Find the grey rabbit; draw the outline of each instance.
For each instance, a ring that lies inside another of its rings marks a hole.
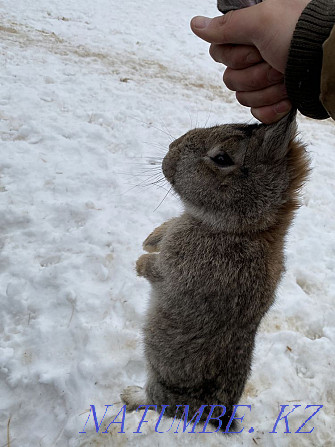
[[[129,411],[141,405],[155,404],[159,412],[162,405],[169,405],[163,414],[174,417],[177,405],[189,405],[190,414],[194,415],[201,405],[207,405],[200,420],[206,420],[211,405],[224,405],[227,409],[221,428],[224,432],[234,406],[238,403],[250,372],[256,332],[261,320],[274,301],[277,286],[284,270],[284,240],[295,211],[299,205],[299,190],[308,176],[309,162],[304,145],[296,139],[296,127],[295,112],[291,113],[275,124],[229,124],[191,130],[171,144],[162,164],[163,173],[183,202],[184,211],[181,216],[170,220],[154,230],[143,243],[146,253],[137,260],[137,273],[150,281],[152,289],[144,330],[144,344],[148,375],[145,388],[127,387],[121,396]]]

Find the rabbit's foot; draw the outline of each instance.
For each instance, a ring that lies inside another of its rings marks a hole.
[[[160,237],[154,237],[153,233],[151,233],[143,243],[143,250],[149,253],[159,252],[159,243],[161,239]]]
[[[124,389],[122,393],[120,395],[121,399],[126,405],[126,410],[129,411],[133,411],[137,409],[140,405],[146,405],[147,399],[147,397],[145,391],[142,387],[134,386],[128,386],[128,387]]]
[[[148,279],[149,281],[154,282],[161,280],[161,276],[157,268],[157,266],[155,262],[157,258],[158,254],[150,253],[148,254],[144,254],[139,257],[136,263],[136,269],[138,276],[142,276]]]
[[[166,232],[168,228],[171,224],[174,219],[171,219],[171,220],[164,223],[158,227],[147,237],[143,243],[143,249],[149,253],[159,252],[160,250],[160,243],[166,233]]]
[[[145,275],[147,268],[147,264],[151,254],[143,254],[137,259],[136,264],[136,271],[139,277],[140,276],[145,276]]]

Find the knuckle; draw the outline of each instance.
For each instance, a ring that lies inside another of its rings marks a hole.
[[[248,85],[249,89],[253,91],[259,88],[260,87],[259,82],[260,84],[260,79],[257,74],[257,73],[254,72],[257,70],[253,70],[251,75],[248,80]]]
[[[227,41],[226,32],[226,28],[231,19],[231,12],[226,13],[226,14],[216,17],[212,20],[212,24],[216,31],[215,34],[215,38],[213,35],[214,41],[212,42],[220,44],[228,42]]]
[[[249,52],[246,52],[246,51],[245,47],[241,46],[236,46],[238,47],[232,47],[230,54],[230,59],[231,65],[230,63],[231,68],[238,69],[242,69],[248,67],[248,63],[247,59]]]
[[[228,12],[227,14],[221,15],[214,18],[213,22],[215,22],[215,25],[220,28],[224,28],[226,26],[230,19]]]
[[[268,85],[266,66],[268,64],[260,64],[250,68],[248,72],[249,76],[247,78],[247,86],[249,91],[261,90],[262,89],[266,88]]]
[[[215,62],[221,62],[220,54],[219,53],[219,49],[218,45],[212,44],[209,49],[209,53],[212,58]]]
[[[211,56],[215,61],[223,64],[230,68],[235,69],[235,65],[232,61],[232,50],[230,46],[228,45],[212,44],[210,47],[209,52]]]
[[[247,96],[244,92],[238,92],[240,91],[236,92],[236,98],[239,103],[244,106],[250,106]]]
[[[241,66],[241,62],[239,52],[233,49],[230,52],[229,62],[229,66],[233,69],[239,69]]]
[[[215,61],[216,46],[215,44],[211,44],[209,48],[209,54]]]
[[[228,89],[233,91],[237,89],[234,88],[234,83],[232,79],[231,70],[227,69],[226,69],[223,75],[223,81]]]

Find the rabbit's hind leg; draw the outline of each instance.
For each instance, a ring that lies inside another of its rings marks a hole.
[[[157,411],[161,411],[162,405],[168,405],[164,412],[165,415],[170,417],[187,418],[183,425],[190,423],[190,430],[195,423],[199,416],[198,422],[206,422],[206,426],[201,429],[205,429],[204,433],[217,432],[225,433],[236,432],[238,427],[236,419],[231,420],[233,409],[231,405],[227,406],[218,401],[216,393],[207,395],[199,391],[198,387],[192,389],[192,387],[184,388],[176,386],[169,386],[160,382],[155,380],[153,373],[146,386],[148,400],[157,405]]]
[[[124,389],[122,393],[120,395],[121,399],[126,405],[126,407],[127,411],[131,411],[135,410],[141,405],[147,405],[147,397],[144,389],[138,386],[128,386],[128,387]]]

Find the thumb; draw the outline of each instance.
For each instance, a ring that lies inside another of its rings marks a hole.
[[[254,6],[239,10],[231,11],[224,15],[212,19],[200,16],[194,17],[191,21],[191,29],[197,36],[210,43],[221,44],[245,44],[247,45],[254,44],[258,39],[259,34],[262,29],[260,16],[258,8],[261,4],[258,4]]]

